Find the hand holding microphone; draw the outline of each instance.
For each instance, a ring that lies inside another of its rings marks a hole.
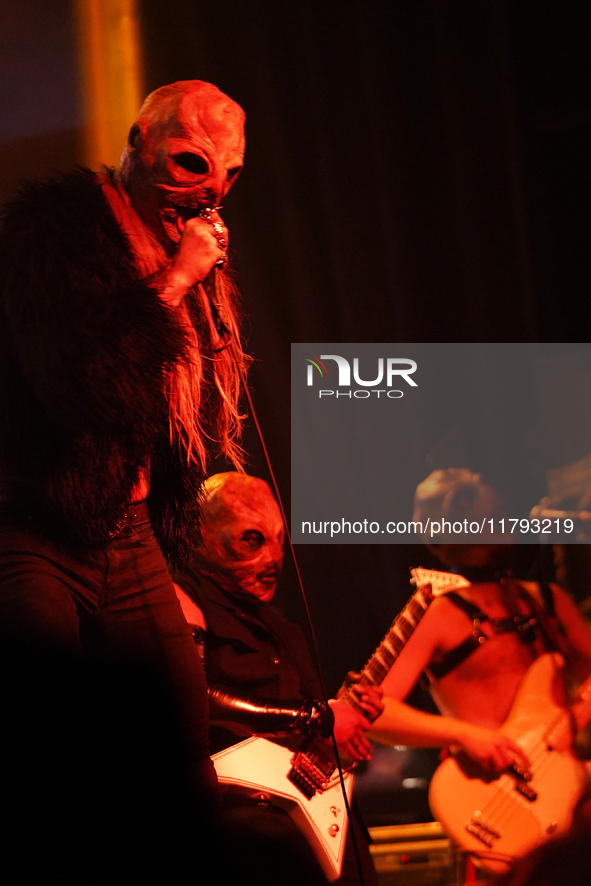
[[[183,220],[179,215],[178,226],[181,238],[177,251],[171,262],[156,279],[161,298],[169,305],[177,307],[191,287],[204,281],[214,267],[223,268],[227,262],[228,231],[216,209],[206,207],[196,216]]]
[[[179,216],[178,223],[181,239],[177,252],[173,259],[173,265],[177,273],[185,274],[188,288],[203,281],[214,267],[223,267],[227,262],[228,231],[219,215],[218,209],[206,207],[196,216],[183,221]]]
[[[200,218],[212,225],[214,235],[222,254],[215,264],[215,268],[222,268],[227,264],[228,258],[227,252],[228,240],[228,230],[224,225],[219,215],[218,211],[221,207],[214,209],[207,207],[199,213]]]

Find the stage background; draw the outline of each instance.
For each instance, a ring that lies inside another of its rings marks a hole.
[[[575,341],[588,339],[590,276],[588,240],[591,119],[588,98],[591,65],[583,2],[543,4],[486,0],[477,4],[423,0],[416,2],[281,2],[241,0],[218,4],[193,0],[139,0],[146,91],[177,79],[197,78],[212,81],[240,103],[247,113],[247,165],[224,207],[244,301],[248,347],[255,359],[249,382],[289,513],[289,346],[291,341]],[[4,105],[0,149],[0,193],[7,197],[19,177],[50,167],[66,167],[83,159],[84,106],[81,102],[73,4],[64,0],[9,0],[3,5],[0,35],[0,72]],[[435,563],[427,551],[416,547],[297,547],[330,692],[350,666],[362,665],[409,594],[408,566]],[[290,566],[277,599],[294,617],[302,618]],[[251,427],[246,440],[251,473],[267,476],[260,449]],[[587,596],[585,562],[574,577],[579,597]]]

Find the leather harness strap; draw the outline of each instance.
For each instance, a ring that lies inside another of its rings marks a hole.
[[[487,622],[491,625],[493,634],[518,633],[520,639],[525,643],[532,643],[536,638],[536,631],[541,630],[538,617],[531,611],[527,613],[503,619],[492,619],[475,605],[452,590],[445,595],[447,599],[459,608],[472,620],[473,628],[472,633],[461,643],[445,655],[441,661],[433,664],[424,672],[429,683],[439,680],[457,667],[475,651],[491,638],[482,631],[480,626],[483,622]]]

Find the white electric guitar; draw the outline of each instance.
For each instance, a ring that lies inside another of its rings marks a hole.
[[[326,740],[306,741],[298,748],[291,742],[272,741],[255,736],[214,755],[213,760],[220,783],[233,785],[233,789],[269,800],[285,809],[301,829],[315,852],[327,878],[332,881],[339,876],[342,868],[347,829],[347,817],[341,784],[331,742]],[[417,589],[361,672],[361,684],[380,685],[435,596],[470,584],[460,576],[418,568],[411,571]],[[342,775],[347,798],[352,798],[354,764]],[[361,713],[353,691],[349,689],[339,698]]]
[[[462,848],[476,856],[483,867],[495,872],[503,872],[515,860],[543,841],[566,830],[571,822],[573,808],[588,778],[586,767],[578,760],[572,748],[571,713],[559,705],[555,699],[560,697],[561,670],[565,661],[556,653],[545,653],[533,662],[522,681],[507,719],[499,731],[514,739],[524,750],[530,762],[530,772],[507,771],[497,777],[485,774],[479,766],[464,755],[446,758],[431,780],[429,800],[432,811],[448,833]],[[578,690],[572,710],[579,728],[591,718],[591,676]]]

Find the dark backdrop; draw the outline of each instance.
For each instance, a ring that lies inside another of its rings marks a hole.
[[[176,79],[199,78],[214,82],[243,106],[247,115],[247,166],[222,211],[231,233],[244,304],[249,349],[255,359],[249,381],[284,499],[289,512],[289,342],[430,341],[578,341],[588,339],[590,277],[588,237],[591,57],[585,0],[452,2],[448,0],[298,0],[166,0],[139,0],[149,90]],[[0,196],[7,196],[19,177],[49,166],[66,167],[80,157],[81,106],[77,96],[76,38],[71,0],[7,0],[0,15],[0,77],[4,88],[0,119]],[[410,593],[408,566],[435,564],[424,547],[394,546],[297,547],[330,691],[350,666],[363,664]],[[288,567],[277,600],[295,617],[302,618],[292,567]],[[268,476],[255,434],[249,426],[246,439],[251,473]],[[590,557],[577,551],[578,596],[586,596]],[[527,571],[536,551],[522,550],[520,570]],[[552,571],[547,549],[544,569]]]
[[[250,384],[283,497],[289,508],[289,343],[300,341],[585,341],[589,322],[588,175],[591,119],[587,97],[591,71],[585,3],[505,3],[486,0],[473,4],[420,0],[416,2],[271,2],[244,0],[214,4],[197,0],[141,0],[149,90],[177,79],[197,78],[212,81],[244,107],[247,117],[246,167],[222,211],[231,233],[247,320],[249,350],[255,357]],[[297,547],[330,691],[347,668],[364,662],[409,594],[408,566],[434,563],[422,546]],[[290,567],[277,600],[294,615],[301,616]],[[251,472],[267,476],[259,445],[250,429],[246,439]],[[524,571],[536,552],[521,552]]]

